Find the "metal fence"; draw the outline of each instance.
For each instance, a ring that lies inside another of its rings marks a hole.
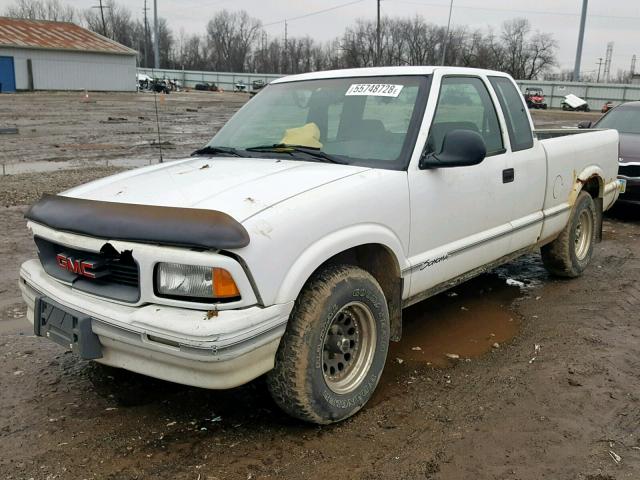
[[[604,102],[611,101],[617,104],[628,101],[640,100],[640,85],[568,82],[521,80],[517,82],[523,93],[527,87],[535,87],[542,88],[546,97],[547,104],[552,108],[560,108],[564,95],[573,94],[587,101],[592,109],[599,109]],[[152,76],[180,81],[184,87],[194,88],[195,84],[204,82],[213,83],[226,90],[233,90],[236,84],[243,83],[249,87],[254,80],[261,80],[267,83],[283,76],[276,74],[266,74],[173,70],[164,69],[154,70],[139,67],[138,72]]]
[[[266,84],[284,75],[270,74],[238,73],[226,72],[193,71],[187,70],[178,70],[138,68],[138,73],[148,75],[152,77],[164,79],[178,80],[186,88],[195,88],[195,84],[207,82],[225,90],[233,90],[236,84],[242,83],[250,89],[252,81],[261,80]]]
[[[618,84],[589,83],[569,82],[539,81],[526,81],[522,80],[517,82],[523,92],[528,88],[536,87],[542,88],[545,95],[547,104],[552,108],[560,108],[563,97],[569,94],[573,94],[587,101],[592,110],[599,109],[605,102],[610,101],[617,105],[617,104],[629,101],[640,100],[640,85]]]

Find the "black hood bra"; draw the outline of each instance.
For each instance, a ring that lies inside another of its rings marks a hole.
[[[120,240],[171,246],[213,249],[232,249],[246,247],[250,241],[249,234],[241,224],[226,213],[212,210],[119,203],[83,199],[58,195],[46,194],[26,212],[25,218],[53,229],[110,240]]]

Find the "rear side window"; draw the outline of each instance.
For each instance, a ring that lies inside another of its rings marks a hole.
[[[454,130],[470,130],[479,133],[484,139],[487,149],[487,156],[504,153],[503,141],[497,114],[484,82],[478,77],[444,77],[442,80],[440,93],[436,110],[427,141],[427,151],[437,153],[441,152],[445,135]]]
[[[491,83],[495,91],[504,114],[511,143],[512,151],[519,151],[531,148],[533,145],[533,134],[521,95],[509,79],[502,77],[489,77]]]

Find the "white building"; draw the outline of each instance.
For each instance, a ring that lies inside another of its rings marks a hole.
[[[107,38],[72,23],[17,19],[0,17],[0,91],[7,92],[18,90],[81,90],[104,91],[134,91],[136,87],[136,51]]]

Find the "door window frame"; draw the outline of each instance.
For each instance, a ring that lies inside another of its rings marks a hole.
[[[515,82],[510,77],[501,75],[488,75],[487,78],[489,85],[495,97],[496,101],[501,113],[509,142],[509,150],[513,153],[530,150],[535,147],[535,142],[536,138],[534,132],[534,128],[525,103],[520,90]],[[512,138],[512,131],[515,138],[515,131],[513,131],[513,125],[509,120],[509,112],[502,106],[498,92],[498,89],[494,87],[491,81],[492,78],[499,79],[503,79],[509,82],[520,96],[521,102],[525,109],[528,124],[531,131],[531,144],[525,148],[518,148],[514,149],[514,138]]]
[[[492,157],[504,154],[508,151],[507,148],[505,135],[502,115],[503,111],[496,106],[497,98],[493,90],[485,78],[479,75],[462,74],[456,74],[455,73],[442,75],[439,80],[438,92],[433,113],[422,150],[423,153],[426,148],[430,133],[437,113],[442,90],[443,82],[448,78],[465,78],[478,79],[484,86],[492,105],[493,110],[495,114],[498,125],[502,146],[502,148],[490,153],[487,153],[486,158]]]

